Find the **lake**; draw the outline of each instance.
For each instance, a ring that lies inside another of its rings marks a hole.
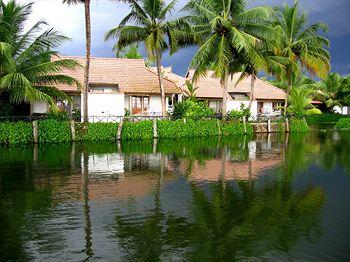
[[[267,260],[350,261],[350,132],[314,130],[306,135],[257,135],[253,137],[242,137],[138,142],[117,144],[113,143],[0,147],[0,260],[75,261],[89,260],[94,261],[199,261]]]

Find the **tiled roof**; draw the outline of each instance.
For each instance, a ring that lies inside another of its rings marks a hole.
[[[91,57],[90,74],[89,79],[90,85],[118,85],[120,92],[136,94],[158,94],[160,93],[157,73],[146,67],[143,59],[110,58],[103,58]],[[82,67],[74,70],[63,70],[59,73],[68,75],[77,79],[82,85],[84,82],[84,69]],[[177,86],[175,82],[165,78],[163,82],[164,84],[166,94],[174,94],[181,93],[181,91]],[[61,56],[59,57],[53,57],[52,60],[63,59],[73,59],[79,62],[83,67],[86,59],[83,57]],[[76,86],[63,85],[59,85],[56,87],[63,91],[74,92],[78,91]]]
[[[199,87],[198,88],[195,93],[198,98],[223,98],[223,91],[220,84],[220,80],[212,75],[214,73],[209,71],[206,76],[201,76],[195,83],[195,87]],[[254,94],[254,98],[260,100],[286,100],[286,94],[283,90],[272,85],[262,80],[257,78],[255,83]],[[228,93],[250,93],[250,76],[242,80],[235,86],[238,79],[241,73],[237,73],[229,78],[228,89]],[[188,73],[188,80],[192,79],[194,71],[190,70]],[[231,99],[229,95],[229,99]]]

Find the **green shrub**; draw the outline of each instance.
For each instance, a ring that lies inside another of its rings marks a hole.
[[[240,119],[240,120],[244,117],[249,118],[251,114],[249,109],[242,103],[240,107],[240,110],[231,110],[229,113],[229,117],[232,118]]]
[[[218,126],[216,120],[198,120],[200,121],[188,120],[185,124],[183,120],[177,120],[173,121],[166,120],[158,122],[158,137],[163,138],[198,137],[207,137],[211,136],[218,135]]]
[[[309,131],[309,127],[307,123],[304,119],[292,119],[290,123],[290,132],[293,133],[304,133]]]
[[[118,123],[89,123],[86,129],[83,128],[83,124],[81,124],[76,128],[77,136],[77,140],[88,141],[92,142],[97,141],[116,141],[117,137],[118,125]]]
[[[32,123],[22,122],[3,122],[5,123],[0,123],[0,144],[27,144],[33,142],[33,136]]]
[[[60,121],[69,121],[70,117],[68,113],[64,111],[63,112],[59,111],[60,112],[51,112],[47,113],[47,119],[52,119]]]
[[[229,121],[227,122],[223,122],[221,126],[222,134],[222,135],[226,136],[239,135],[243,135],[244,133],[244,124],[242,123],[238,123],[233,121]],[[253,128],[251,124],[247,124],[246,127],[246,134],[253,134]]]
[[[147,139],[152,139],[153,137],[153,122],[151,121],[141,121],[139,122],[125,122],[123,126],[122,135],[122,139],[125,140]]]
[[[316,115],[310,115],[306,116],[307,123],[310,125],[314,124],[325,123],[335,123],[339,121],[340,119],[346,117],[340,114],[322,113],[324,114]]]
[[[335,127],[338,129],[346,129],[350,128],[350,118],[342,118],[336,123]]]
[[[40,143],[64,143],[71,142],[72,138],[71,139],[71,134],[70,123],[66,121],[61,121],[54,119],[45,119],[47,120],[42,120],[38,121],[38,139]]]
[[[173,119],[178,119],[186,117],[194,117],[192,118],[199,117],[197,118],[212,116],[214,115],[214,110],[210,108],[209,108],[207,104],[203,102],[199,102],[195,100],[188,99],[176,104],[174,108]]]

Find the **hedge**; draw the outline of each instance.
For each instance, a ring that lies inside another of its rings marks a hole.
[[[33,142],[33,136],[32,125],[31,123],[23,122],[3,122],[5,123],[0,123],[0,144],[28,144]]]
[[[350,127],[350,118],[342,118],[336,123],[335,127],[338,129],[349,129]]]
[[[158,121],[157,125],[158,135],[159,138],[173,138],[196,137],[207,137],[211,136],[218,135],[219,131],[218,130],[218,125],[216,120],[198,120],[200,121],[188,120],[186,123],[182,120],[177,120],[173,121],[169,120],[161,120],[163,121]]]
[[[38,141],[41,143],[66,143],[71,142],[72,138],[71,139],[71,134],[70,123],[68,122],[63,122],[58,120],[52,119],[48,119],[44,120],[38,121]]]
[[[290,132],[293,133],[304,133],[309,132],[309,127],[305,120],[303,119],[292,119],[290,123]]]
[[[142,121],[138,122],[124,122],[122,132],[122,140],[127,140],[146,139],[152,139],[153,137],[153,122],[151,121]]]
[[[221,125],[222,134],[225,136],[239,135],[243,135],[244,133],[244,125],[243,123],[227,122]],[[253,127],[250,123],[246,124],[246,134],[253,134]]]
[[[312,115],[306,116],[306,120],[309,125],[324,123],[334,123],[338,122],[341,118],[344,118],[344,116],[340,114],[333,113],[325,113],[317,115]]]
[[[83,124],[76,125],[76,137],[77,141],[88,141],[92,142],[103,141],[115,141],[117,140],[117,136],[118,124],[116,123],[90,123],[89,122],[87,130],[83,128]]]

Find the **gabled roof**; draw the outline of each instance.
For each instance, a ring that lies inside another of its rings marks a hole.
[[[91,57],[89,82],[91,86],[105,86],[118,85],[119,91],[123,93],[142,94],[160,94],[158,78],[157,73],[151,69],[146,67],[143,59],[110,58],[103,58]],[[82,85],[84,82],[84,68],[82,67],[74,70],[63,70],[59,73],[68,75],[77,79]],[[163,82],[164,84],[166,94],[177,94],[182,92],[178,87],[175,82],[165,78]],[[61,56],[59,57],[53,57],[52,60],[65,59],[73,59],[80,63],[83,67],[86,59],[83,57],[69,56]],[[78,92],[76,86],[62,85],[58,85],[57,88],[67,92]]]
[[[199,87],[198,88],[195,93],[198,98],[223,98],[223,91],[220,84],[220,80],[214,76],[212,71],[208,71],[208,73],[204,76],[200,76],[198,80],[195,83],[195,87]],[[262,80],[257,78],[255,83],[254,94],[254,98],[258,100],[286,100],[286,94],[283,90],[272,85]],[[235,86],[237,81],[240,77],[240,73],[235,73],[232,77],[229,78],[228,89],[228,93],[241,93],[250,94],[250,82],[251,78],[249,77],[242,80]],[[189,70],[187,74],[187,79],[191,80],[194,74],[194,70]]]

